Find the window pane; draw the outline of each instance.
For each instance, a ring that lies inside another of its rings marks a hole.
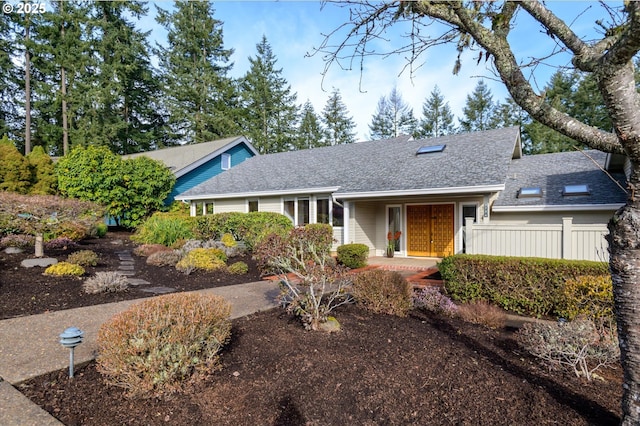
[[[298,216],[297,225],[305,225],[310,223],[309,218],[309,199],[298,199]]]
[[[318,199],[317,202],[317,215],[316,219],[317,223],[329,224],[329,199]]]
[[[288,217],[292,222],[294,221],[295,209],[295,204],[294,200],[285,200],[284,203],[284,215]]]
[[[466,218],[473,218],[473,222],[476,223],[477,221],[477,210],[475,205],[464,205],[463,208],[463,226]]]
[[[259,211],[259,207],[258,200],[250,200],[248,203],[248,211],[251,212],[255,212]]]
[[[231,155],[226,153],[223,153],[221,156],[221,168],[224,170],[228,170],[231,166]]]
[[[336,227],[340,227],[344,226],[343,211],[343,207],[334,201],[332,204],[333,226]]]
[[[395,241],[395,251],[399,251],[401,246],[400,242],[401,234],[399,234],[401,231],[401,209],[398,205],[394,207],[389,207],[388,212],[388,221],[389,219],[388,228],[388,232],[390,232]],[[396,235],[399,237],[396,239]]]

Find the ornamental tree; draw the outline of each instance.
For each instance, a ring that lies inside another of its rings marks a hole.
[[[636,87],[634,61],[640,50],[640,3],[636,2],[588,4],[590,8],[600,8],[594,31],[580,35],[570,21],[565,21],[552,10],[560,4],[535,1],[480,2],[470,1],[411,1],[371,2],[365,0],[340,3],[350,8],[351,20],[329,35],[319,51],[327,55],[327,66],[361,60],[371,54],[381,55],[378,41],[397,33],[399,38],[406,37],[404,43],[388,43],[395,52],[407,55],[411,70],[428,65],[421,55],[432,47],[453,43],[459,53],[452,66],[456,74],[463,64],[463,53],[471,51],[476,57],[475,63],[487,64],[487,69],[503,82],[514,101],[534,119],[581,144],[609,153],[627,155],[631,165],[628,181],[628,197],[626,205],[616,212],[609,224],[609,252],[624,380],[622,404],[622,425],[640,425],[640,316],[637,308],[640,304],[640,225],[640,197],[636,196],[640,185],[640,97]],[[534,77],[538,66],[560,52],[570,56],[570,67],[592,77],[602,98],[613,129],[601,129],[557,108],[539,89]],[[529,52],[519,51],[513,41],[517,39],[518,22],[526,19],[533,20],[541,30],[522,34],[530,40],[523,48],[533,45],[549,48],[533,59]],[[397,26],[402,31],[391,31]]]

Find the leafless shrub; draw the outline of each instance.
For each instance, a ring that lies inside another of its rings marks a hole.
[[[463,304],[458,307],[458,315],[465,321],[486,326],[492,328],[503,328],[506,323],[506,314],[500,308],[485,301],[478,301],[470,303]]]

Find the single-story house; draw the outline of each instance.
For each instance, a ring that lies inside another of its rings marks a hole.
[[[297,225],[312,223],[332,223],[337,245],[354,242],[369,245],[371,255],[383,255],[388,245],[387,234],[402,232],[394,250],[397,256],[439,257],[463,252],[598,260],[607,256],[604,238],[607,220],[625,201],[623,161],[598,151],[581,151],[523,157],[519,129],[513,127],[416,141],[407,136],[390,139],[257,156],[178,195],[176,199],[191,203],[191,215],[236,211],[270,211],[285,214]]]
[[[162,162],[172,171],[176,178],[176,182],[172,191],[166,200],[166,204],[173,202],[176,196],[209,179],[224,171],[229,169],[258,154],[258,152],[244,136],[237,136],[196,144],[190,144],[126,155],[122,158],[134,158],[140,156],[145,156]]]

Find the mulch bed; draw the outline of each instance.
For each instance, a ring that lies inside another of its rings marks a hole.
[[[232,342],[223,350],[221,370],[212,374],[206,381],[194,385],[185,392],[166,399],[130,400],[124,397],[121,389],[103,384],[93,362],[76,370],[76,377],[69,381],[66,369],[25,382],[19,389],[66,425],[197,425],[411,425],[611,425],[618,424],[622,374],[616,369],[599,372],[607,381],[585,381],[568,372],[551,372],[521,350],[509,330],[492,330],[456,320],[416,313],[406,319],[373,314],[349,305],[336,314],[344,329],[334,334],[305,331],[299,323],[277,308],[233,321]]]
[[[202,382],[191,385],[184,393],[163,399],[131,400],[125,398],[120,388],[105,385],[92,362],[76,368],[76,377],[69,381],[67,368],[24,382],[18,389],[67,425],[209,425],[402,425],[417,424],[440,425],[611,425],[619,423],[622,374],[619,368],[598,371],[605,380],[586,381],[567,371],[551,371],[518,347],[511,329],[493,330],[458,320],[415,312],[406,318],[372,314],[355,306],[345,306],[335,313],[342,326],[342,332],[329,334],[305,331],[298,321],[277,309],[233,320],[232,340],[222,353],[222,368]],[[80,288],[82,279],[44,277],[40,268],[25,269],[17,265],[30,254],[12,255],[0,253],[0,319],[148,296],[135,288],[121,294],[85,295]],[[146,266],[143,258],[135,257],[136,277],[183,291],[258,280],[259,275],[249,256],[242,259],[250,265],[250,274],[243,276],[195,273],[187,276],[170,269]],[[83,241],[81,249],[92,249],[100,254],[101,264],[86,273],[116,269],[119,264],[118,251],[134,249],[127,233],[110,233],[106,239]],[[75,248],[44,253],[62,260]]]
[[[82,284],[85,278],[99,271],[113,271],[118,269],[120,261],[117,253],[121,251],[132,251],[137,245],[130,240],[131,233],[125,232],[109,232],[105,238],[84,240],[76,247],[68,247],[64,249],[45,249],[45,256],[55,258],[62,262],[72,252],[80,250],[92,250],[99,255],[99,264],[95,267],[87,267],[85,277],[59,277],[45,276],[41,267],[26,268],[19,266],[23,259],[33,258],[33,249],[29,249],[20,254],[6,254],[0,250],[0,319],[29,315],[112,302],[149,297],[154,295],[143,291],[144,286],[129,288],[126,292],[98,294],[87,294],[82,291]],[[146,258],[134,255],[136,278],[144,279],[154,286],[169,286],[178,291],[190,291],[256,281],[262,279],[255,263],[249,255],[230,259],[228,263],[241,260],[249,265],[249,273],[242,275],[235,275],[220,271],[211,273],[195,272],[187,276],[174,268],[146,265]]]

